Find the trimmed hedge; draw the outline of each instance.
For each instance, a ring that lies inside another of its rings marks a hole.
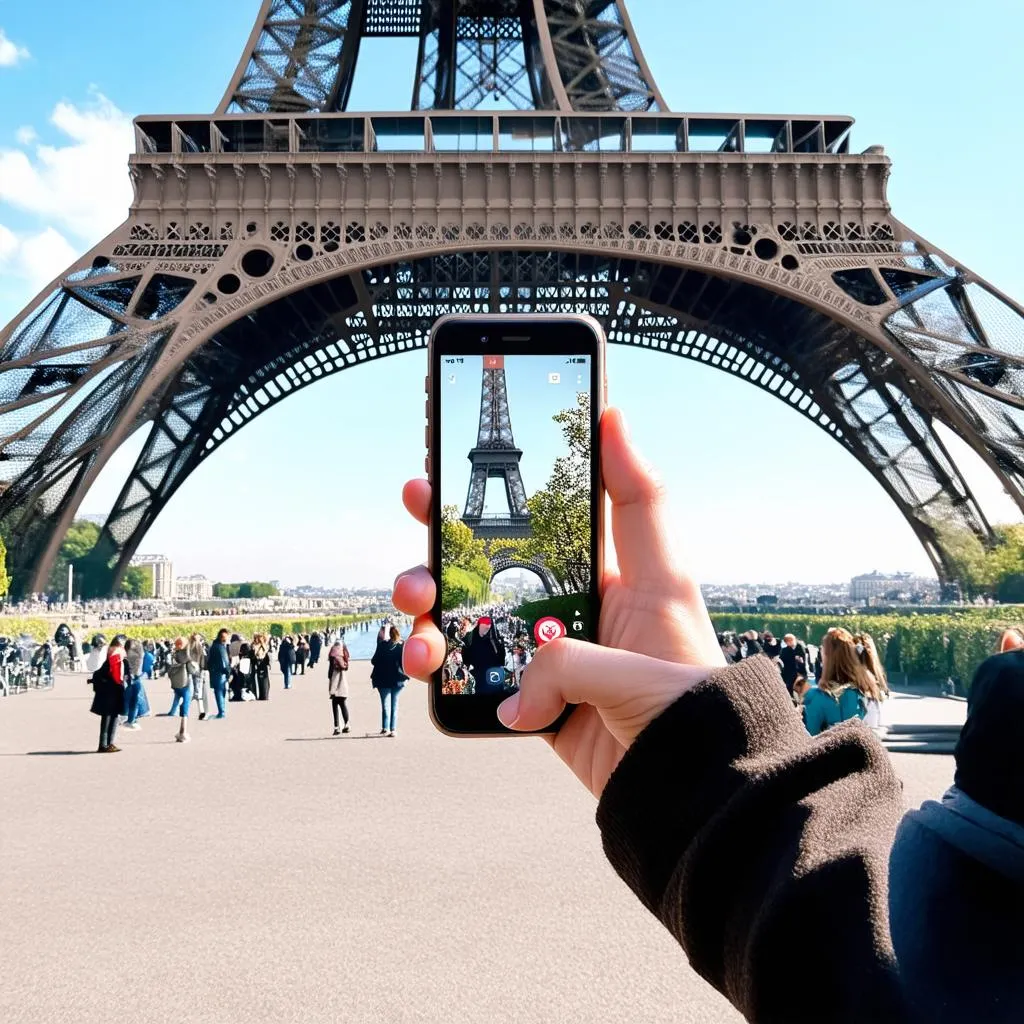
[[[334,627],[366,621],[377,621],[377,615],[337,615],[328,617],[295,620],[250,618],[232,619],[214,617],[196,618],[173,618],[162,622],[108,621],[96,626],[83,625],[77,620],[69,623],[81,643],[97,633],[103,633],[109,638],[120,632],[140,640],[165,639],[197,632],[211,640],[221,628],[248,638],[258,632],[279,636],[323,630],[329,624]],[[0,617],[0,635],[15,637],[25,633],[38,641],[52,638],[59,622],[55,619]]]
[[[968,687],[979,664],[996,651],[1002,629],[1019,624],[1024,616],[1018,606],[975,610],[943,615],[921,614],[848,615],[832,616],[790,614],[782,616],[756,613],[712,613],[711,617],[718,631],[770,630],[777,638],[791,632],[800,640],[818,645],[828,628],[840,626],[852,632],[867,631],[874,640],[888,673],[905,675],[910,682],[952,679],[962,688]]]

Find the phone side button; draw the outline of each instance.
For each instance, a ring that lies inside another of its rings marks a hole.
[[[425,427],[425,448],[429,449],[430,445],[430,427],[428,423]]]
[[[424,460],[424,472],[429,480],[430,474],[430,459],[428,454]]]
[[[428,374],[425,378],[425,393],[429,396],[430,388],[430,379]]]

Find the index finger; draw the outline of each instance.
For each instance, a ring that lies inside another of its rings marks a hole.
[[[659,585],[671,583],[674,590],[679,580],[673,552],[664,526],[664,507],[661,486],[636,451],[629,439],[622,413],[617,409],[609,408],[601,419],[601,444],[602,476],[612,504],[612,529],[619,570],[623,583],[630,588],[653,583]]]

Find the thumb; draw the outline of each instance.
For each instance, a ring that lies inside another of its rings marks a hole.
[[[499,720],[507,727],[519,731],[535,731],[547,728],[560,716],[566,704],[590,704],[600,712],[606,726],[621,743],[628,746],[640,731],[679,697],[709,676],[711,667],[682,666],[626,651],[608,648],[567,638],[554,641],[540,648],[523,676],[519,692],[506,700],[498,709]]]

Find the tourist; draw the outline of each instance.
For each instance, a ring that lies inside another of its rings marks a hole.
[[[329,694],[332,706],[334,729],[333,735],[337,736],[350,731],[347,699],[349,695],[347,677],[350,660],[349,651],[340,637],[332,646],[328,652]],[[340,729],[339,710],[345,727]]]
[[[174,704],[180,706],[180,726],[175,738],[178,743],[189,742],[190,738],[187,731],[187,722],[192,698],[193,686],[189,668],[190,657],[184,637],[179,636],[175,639],[167,673],[174,695]]]
[[[492,619],[488,616],[481,616],[473,629],[463,641],[463,659],[474,679],[476,693],[501,693],[504,689],[504,668],[506,660],[506,651],[504,643],[498,631],[492,628]],[[500,680],[489,678],[489,669],[502,669]]]
[[[286,635],[282,641],[278,653],[278,663],[284,677],[284,690],[290,689],[292,676],[296,663],[296,651],[291,635]]]
[[[403,667],[403,645],[400,632],[395,625],[388,627],[382,626],[378,634],[377,647],[372,658],[371,683],[378,693],[381,704],[382,720],[381,736],[395,737],[395,733],[399,695],[408,678]]]
[[[862,665],[852,635],[843,628],[832,628],[826,634],[822,643],[822,676],[803,698],[806,729],[813,736],[841,722],[854,718],[866,717],[868,697],[880,698],[878,688]]]
[[[300,634],[297,638],[297,642],[295,650],[297,674],[304,675],[307,662],[309,658],[310,650],[306,636]]]
[[[322,649],[324,639],[319,632],[315,631],[309,636],[309,660],[308,665],[311,670],[318,664]]]
[[[228,634],[227,629],[221,629],[218,633],[215,641],[210,647],[207,657],[207,666],[209,674],[211,688],[213,692],[218,712],[214,719],[222,719],[226,718],[225,703],[228,682],[231,672],[230,657],[227,644]]]
[[[761,639],[762,653],[773,660],[779,658],[781,653],[781,644],[773,635],[770,631],[765,630],[762,635]]]
[[[259,633],[254,636],[253,647],[253,677],[255,681],[257,700],[264,701],[269,700],[269,683],[271,659],[269,646],[265,634]]]
[[[783,641],[779,656],[782,678],[788,690],[792,695],[795,691],[795,682],[797,678],[805,677],[807,673],[807,652],[803,645],[797,642],[794,634],[788,633],[783,636]]]
[[[228,649],[230,668],[229,687],[231,695],[229,699],[233,702],[242,701],[242,681],[238,669],[241,656],[242,640],[239,634],[235,633],[231,637]]]
[[[1003,631],[998,644],[997,653],[1005,653],[1017,650],[1024,649],[1024,628],[1018,627],[1010,627]]]
[[[90,675],[96,672],[100,666],[107,662],[108,647],[105,638],[103,634],[95,634],[92,639],[89,645],[89,649],[85,659],[85,666],[86,670]]]
[[[124,643],[124,653],[126,672],[125,697],[125,705],[124,712],[126,717],[125,728],[131,730],[138,730],[142,727],[138,723],[140,693],[142,689],[143,663],[144,651],[140,641],[133,639],[126,639]]]
[[[199,634],[194,632],[190,635],[187,647],[188,658],[187,667],[189,677],[192,687],[192,698],[196,701],[199,713],[198,718],[201,722],[206,718],[205,695],[205,689],[203,671],[206,661],[206,654],[204,644]]]
[[[120,640],[115,638],[106,649],[107,655],[105,661],[91,674],[90,681],[95,689],[90,711],[100,717],[100,732],[98,752],[117,752],[121,749],[114,744],[119,717],[124,709],[126,672],[124,651]],[[93,651],[97,650],[94,644]]]
[[[887,699],[889,694],[886,674],[873,639],[869,633],[861,632],[854,637],[855,647],[862,665],[876,685],[877,693],[870,692],[865,694],[866,706],[865,724],[878,729],[882,724],[882,702]]]

